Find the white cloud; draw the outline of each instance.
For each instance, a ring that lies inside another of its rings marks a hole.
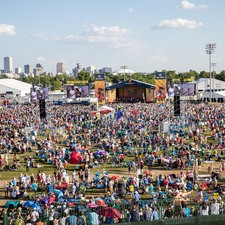
[[[2,24],[0,22],[0,36],[6,35],[7,36],[15,36],[16,34],[16,30],[14,25]]]
[[[118,49],[120,48],[127,49],[131,50],[139,48],[143,46],[141,42],[132,38],[132,34],[133,34],[131,30],[117,26],[104,26],[90,25],[83,33],[79,34],[71,34],[63,36],[59,36],[49,37],[43,34],[35,34],[34,37],[43,40],[50,40],[67,42],[72,43],[78,43],[82,42],[87,43],[104,45],[104,47],[107,47],[113,49]]]
[[[156,51],[154,55],[150,57],[149,61],[152,62],[167,62],[168,59],[167,58],[160,50],[158,51]]]
[[[38,63],[48,64],[48,65],[52,64],[52,60],[47,57],[43,56],[38,56],[35,61]]]
[[[130,13],[134,12],[134,9],[132,8],[128,8],[128,12]]]
[[[160,29],[164,28],[179,29],[183,28],[186,29],[194,29],[200,26],[202,26],[202,23],[194,20],[188,20],[180,18],[176,18],[178,19],[170,19],[172,20],[167,19],[163,20],[158,23],[154,25],[153,24],[153,28]]]
[[[37,34],[33,34],[33,38],[34,37],[41,40],[49,40],[49,38],[46,34],[42,33],[35,33]]]
[[[184,0],[180,3],[181,4],[177,6],[177,8],[186,9],[203,9],[208,7],[208,6],[204,4],[200,5],[197,5],[193,3],[186,0]]]

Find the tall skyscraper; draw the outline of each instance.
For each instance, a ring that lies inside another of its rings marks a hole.
[[[56,73],[59,74],[64,74],[66,72],[65,65],[63,62],[58,62],[56,66]]]
[[[83,69],[82,68],[82,64],[81,63],[77,63],[76,66],[72,71],[73,74],[75,78],[77,78],[79,71],[80,73]]]
[[[27,65],[24,65],[24,73],[27,74],[32,74],[32,69],[30,65],[29,64],[25,64]]]
[[[15,68],[15,74],[20,75],[22,73],[22,69],[19,65],[19,67]]]
[[[4,57],[4,73],[9,73],[7,74],[13,73],[13,64],[12,57]]]

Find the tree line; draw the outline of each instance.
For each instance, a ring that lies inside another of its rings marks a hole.
[[[90,84],[94,82],[94,75],[90,75],[88,72],[82,71],[78,74],[78,77],[76,78],[65,74],[53,76],[47,76],[49,75],[41,76],[36,76],[32,77],[32,76],[25,77],[21,79],[24,82],[30,83],[31,84],[38,85],[40,84],[50,88],[52,90],[57,90],[61,89],[64,84],[67,84],[68,81],[72,81],[81,80],[81,81],[88,80]],[[151,73],[142,74],[144,73],[124,74],[114,75],[110,73],[105,73],[106,81],[111,83],[113,84],[118,83],[125,80],[132,79],[138,80],[142,82],[150,83],[151,84],[155,84],[155,72]],[[183,73],[178,73],[175,71],[169,71],[165,70],[163,71],[166,75],[167,83],[175,82],[182,83],[186,82],[187,80],[191,78],[194,80],[196,80],[200,78],[209,78],[209,72],[203,71],[199,73],[193,70]],[[212,76],[213,76],[217,79],[224,81],[225,81],[225,70],[224,70],[219,73],[212,72]]]

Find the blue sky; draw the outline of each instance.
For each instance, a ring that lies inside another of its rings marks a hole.
[[[14,68],[26,64],[30,64],[34,67],[36,63],[42,63],[46,71],[56,72],[56,63],[62,61],[66,63],[66,69],[70,72],[77,62],[81,63],[84,67],[94,65],[98,68],[111,67],[116,70],[125,65],[132,70],[140,72],[147,72],[160,71],[164,69],[184,72],[192,69],[198,71],[209,70],[209,59],[204,47],[208,43],[216,43],[217,47],[211,61],[217,63],[216,71],[219,72],[225,68],[224,56],[225,52],[225,26],[225,1],[205,0],[101,0],[12,0],[2,1],[0,17],[0,68],[3,68],[3,56],[12,56]]]

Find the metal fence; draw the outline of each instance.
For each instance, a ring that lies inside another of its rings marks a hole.
[[[211,205],[213,200],[213,196],[204,199],[208,206],[209,212],[209,216],[201,216],[200,209],[202,203],[198,202],[196,198],[189,199],[185,202],[181,202],[177,205],[174,198],[168,198],[168,196],[165,198],[161,197],[160,199],[156,198],[146,200],[142,199],[138,203],[128,200],[123,200],[111,202],[108,202],[107,205],[117,209],[122,215],[120,219],[106,218],[103,215],[104,206],[100,206],[92,208],[88,208],[85,204],[76,203],[73,207],[67,206],[65,209],[64,203],[57,204],[56,202],[53,206],[46,210],[42,210],[42,213],[40,213],[40,218],[43,223],[44,221],[46,225],[51,225],[50,219],[51,215],[51,209],[53,209],[57,218],[61,218],[66,209],[68,214],[72,214],[72,213],[76,216],[83,214],[86,218],[86,222],[88,225],[92,225],[89,217],[91,212],[96,212],[99,216],[99,224],[107,224],[111,223],[130,224],[131,222],[135,225],[136,223],[139,225],[149,223],[157,225],[160,224],[170,225],[177,224],[186,224],[199,225],[203,224],[205,225],[214,223],[219,224],[224,224],[225,218],[225,205],[222,198],[219,202],[218,200],[219,206],[218,215],[211,215]],[[13,209],[8,209],[7,213],[5,213],[3,217],[4,225],[8,225],[13,218],[13,214],[17,213],[17,208]],[[151,217],[146,217],[146,208],[150,208],[157,211],[158,218]],[[29,211],[27,210],[22,210],[21,214],[25,219]]]

